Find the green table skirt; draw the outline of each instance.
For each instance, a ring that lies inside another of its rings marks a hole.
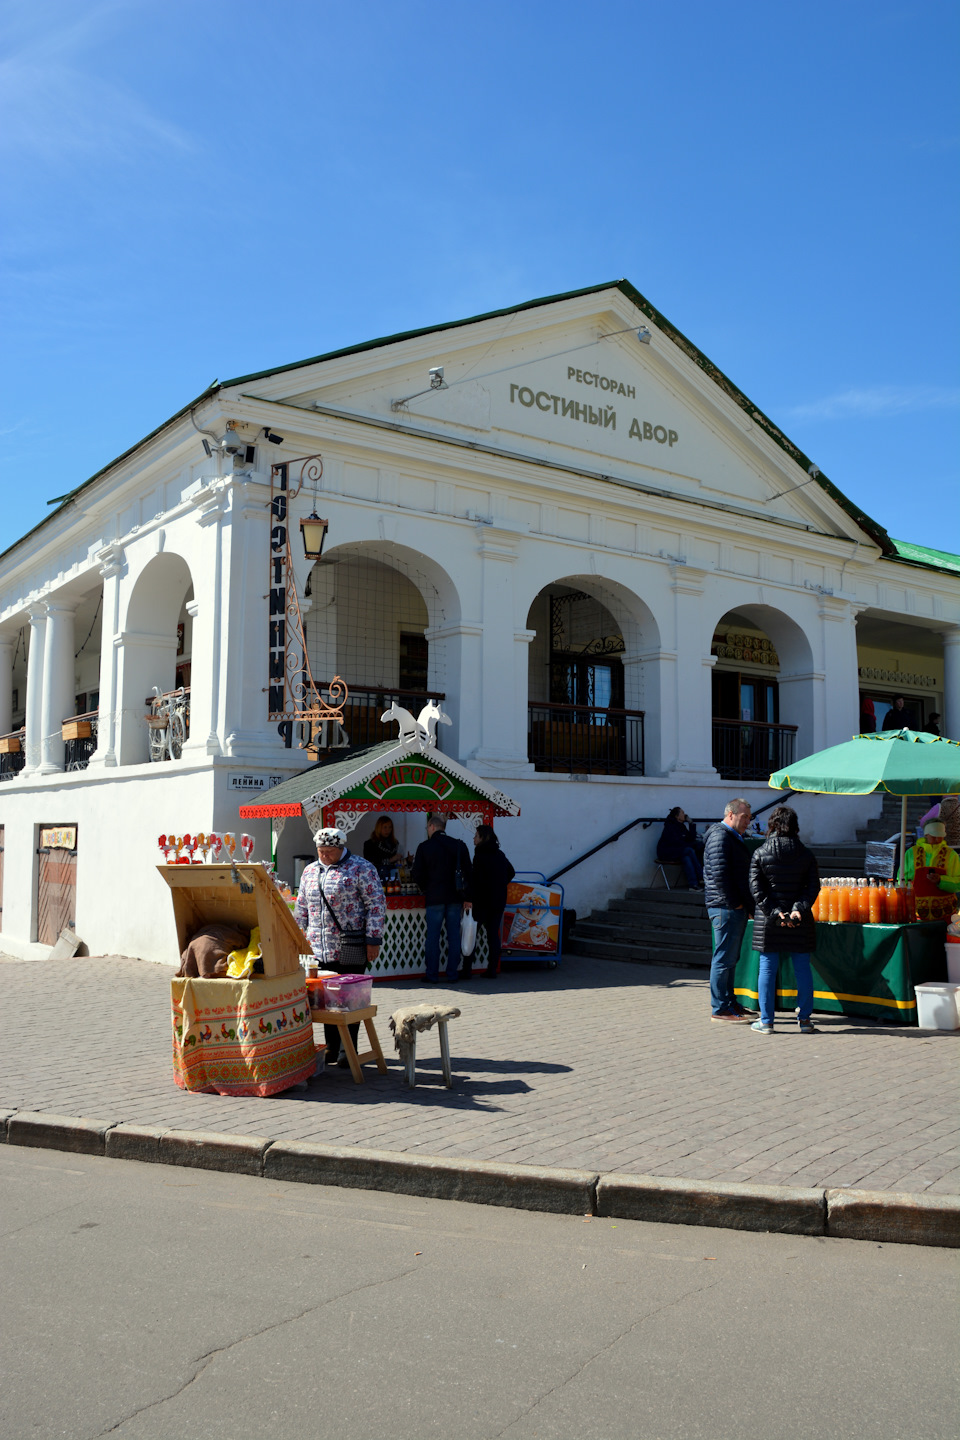
[[[945,923],[920,923],[902,926],[816,923],[816,948],[811,957],[814,987],[814,1010],[821,1012],[868,1016],[892,1023],[917,1024],[915,984],[946,979]],[[753,921],[746,927],[735,975],[735,994],[744,1002],[758,999],[759,953],[752,949]],[[796,1010],[796,985],[790,953],[780,954],[776,996],[776,1009]]]

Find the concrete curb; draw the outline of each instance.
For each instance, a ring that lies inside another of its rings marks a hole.
[[[174,1130],[33,1112],[0,1110],[0,1143],[229,1172],[285,1181],[367,1189],[570,1215],[583,1215],[894,1243],[960,1248],[960,1196],[701,1182],[678,1179],[458,1160],[376,1150],[197,1131]]]
[[[51,1149],[102,1156],[105,1149],[105,1135],[111,1123],[83,1118],[77,1118],[37,1112],[16,1111],[7,1120],[7,1143],[17,1145]]]
[[[263,1174],[268,1178],[355,1188],[383,1190],[426,1197],[514,1207],[563,1214],[594,1214],[597,1173],[532,1166],[463,1161],[351,1147],[337,1147],[307,1142],[276,1142],[266,1151]]]
[[[826,1235],[835,1237],[891,1243],[932,1245],[960,1249],[960,1197],[948,1196],[834,1189],[827,1189],[826,1194],[827,1212]]]
[[[597,1215],[676,1224],[697,1225],[803,1235],[821,1235],[825,1234],[826,1204],[823,1190],[722,1182],[709,1183],[679,1179],[671,1180],[658,1177],[614,1174],[600,1177],[597,1199]]]

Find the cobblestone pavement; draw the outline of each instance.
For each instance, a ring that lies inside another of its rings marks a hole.
[[[0,1061],[0,1108],[36,1110],[117,1122],[363,1146],[431,1155],[712,1180],[944,1193],[960,1192],[956,1067],[958,1035],[820,1016],[816,1036],[802,1036],[785,1022],[773,1037],[710,1023],[707,978],[693,972],[570,958],[557,970],[510,971],[502,980],[428,989],[413,982],[374,986],[378,1029],[391,1072],[384,1078],[365,1066],[366,1084],[355,1086],[348,1070],[332,1069],[304,1090],[265,1100],[184,1094],[173,1083],[170,1055],[169,968],[111,956],[52,966],[0,957],[5,1022]],[[419,998],[456,1002],[464,1013],[449,1026],[456,1081],[451,1092],[442,1087],[436,1031],[418,1038],[418,1087],[411,1092],[402,1083],[386,1020],[393,1009]]]

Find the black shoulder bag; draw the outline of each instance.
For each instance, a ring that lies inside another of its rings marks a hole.
[[[324,892],[321,877],[318,881],[318,887],[323,903],[331,917],[341,937],[340,955],[338,963],[341,974],[362,974],[366,972],[369,963],[366,950],[366,938],[364,930],[344,929]]]

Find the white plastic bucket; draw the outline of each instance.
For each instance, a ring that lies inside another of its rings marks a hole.
[[[952,1031],[960,1030],[960,1010],[958,1010],[958,997],[960,997],[960,983],[925,983],[915,986],[917,1003],[919,1028]]]
[[[948,981],[955,984],[960,984],[960,937],[952,937],[948,935],[945,944],[947,975]]]

